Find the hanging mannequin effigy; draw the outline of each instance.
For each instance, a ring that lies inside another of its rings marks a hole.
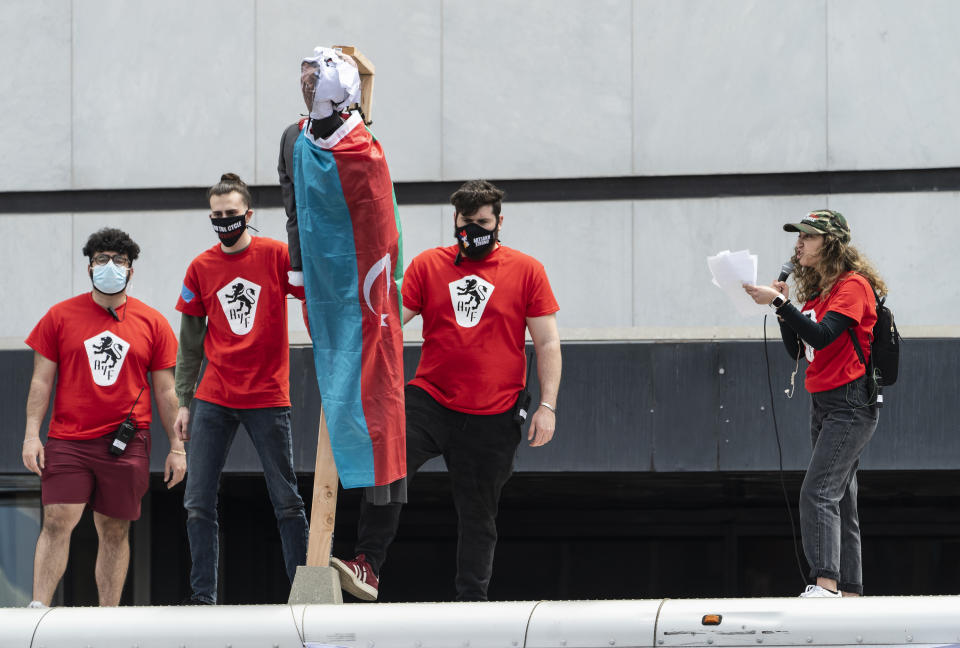
[[[301,86],[310,117],[286,129],[281,144],[279,169],[286,210],[294,281],[302,278],[317,377],[332,448],[341,483],[345,488],[368,487],[368,501],[405,501],[405,450],[401,312],[402,244],[399,219],[389,171],[379,142],[372,135],[358,112],[343,113],[350,106],[360,102],[360,76],[355,61],[335,49],[319,47],[301,63]]]

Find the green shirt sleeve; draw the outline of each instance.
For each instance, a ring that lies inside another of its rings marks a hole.
[[[175,374],[176,391],[180,407],[189,407],[193,398],[204,355],[203,344],[206,331],[206,317],[182,314],[181,320],[179,344]]]

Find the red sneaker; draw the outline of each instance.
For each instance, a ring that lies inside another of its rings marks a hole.
[[[335,557],[330,557],[330,564],[339,571],[341,588],[349,593],[362,600],[373,601],[377,600],[379,583],[378,579],[369,563],[367,562],[364,554],[358,554],[354,560],[341,560]]]

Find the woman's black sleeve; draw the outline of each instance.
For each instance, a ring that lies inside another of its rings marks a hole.
[[[847,329],[856,324],[856,321],[851,318],[834,311],[828,311],[819,323],[805,316],[792,304],[788,304],[777,310],[777,315],[784,320],[781,327],[785,325],[791,329],[805,342],[817,350],[823,349],[839,337]]]
[[[796,332],[782,320],[778,320],[782,339],[787,352],[791,359],[796,359],[800,352],[800,340]]]

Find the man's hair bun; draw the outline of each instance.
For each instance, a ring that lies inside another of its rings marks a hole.
[[[224,173],[221,177],[220,182],[225,183],[235,183],[243,185],[245,184],[242,180],[237,174],[233,173]]]
[[[209,189],[207,193],[208,200],[211,196],[219,195],[223,195],[234,192],[239,193],[248,207],[251,205],[252,199],[250,192],[247,186],[237,174],[228,172],[221,175],[220,181]]]

